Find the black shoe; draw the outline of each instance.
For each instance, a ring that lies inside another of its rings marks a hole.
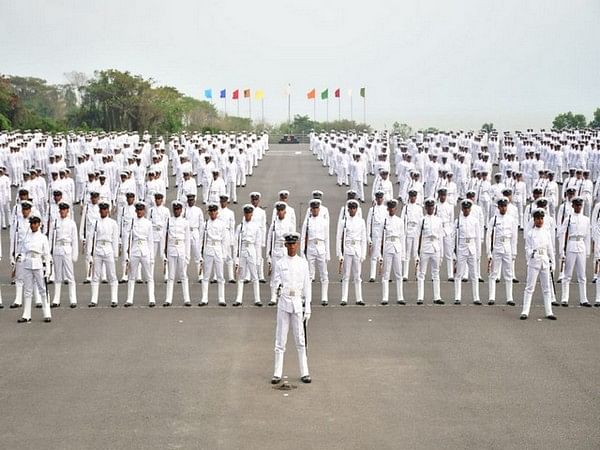
[[[49,323],[51,322],[51,318],[50,317],[46,317],[45,319],[44,317],[44,321],[45,323]]]
[[[271,384],[275,385],[280,383],[282,378],[273,376],[271,380]]]
[[[592,305],[588,302],[582,302],[584,303],[580,303],[580,306],[585,307],[592,307]]]
[[[17,320],[18,323],[27,323],[31,322],[31,319],[26,319],[22,317]]]
[[[198,305],[199,307],[203,307],[207,305],[207,303],[201,302],[199,302]]]
[[[87,279],[83,281],[83,284],[90,284],[91,283],[89,279],[88,281]]]
[[[369,281],[371,283],[375,282],[375,279],[374,278],[370,278]]]
[[[402,278],[403,282],[407,282],[408,281],[408,277],[404,277]]]
[[[215,280],[212,280],[211,279],[210,284],[214,284],[218,281]]]
[[[304,383],[309,384],[312,382],[311,377],[308,375],[301,377],[301,381]]]
[[[383,300],[379,303],[382,305],[388,305],[388,301],[385,301]]]
[[[88,305],[89,308],[94,308],[98,305],[96,303],[90,302]]]
[[[42,308],[42,304],[40,303],[41,304],[36,304],[35,307],[36,309],[40,309]]]
[[[519,280],[515,278],[515,279],[512,280],[513,283],[519,283]]]
[[[188,302],[184,302],[184,307],[191,307],[191,303],[189,300]]]
[[[50,307],[53,308],[61,307],[60,306],[60,304],[55,303],[51,303]]]
[[[4,309],[4,305],[2,304],[0,304],[0,309]]]
[[[15,304],[17,303],[13,303],[8,307],[11,309],[13,309],[21,307],[23,305]]]
[[[262,307],[263,305],[263,303],[259,301],[258,302],[254,302],[254,305],[257,307]]]
[[[558,279],[556,282],[557,284],[561,284],[562,283],[562,279]]]
[[[233,303],[232,306],[235,307],[241,306],[242,303],[241,302],[237,302],[237,301]]]
[[[454,282],[454,278],[452,277],[450,277],[446,280],[449,282]]]
[[[458,300],[458,299],[454,301],[454,305],[459,305],[461,304],[461,300]]]
[[[600,302],[595,302],[593,306],[596,307],[600,307]]]
[[[434,302],[432,303],[439,305],[443,305],[446,303],[443,300],[439,299],[438,300],[434,300]]]
[[[111,302],[111,308],[116,308],[118,305],[119,304],[115,302]]]
[[[490,306],[495,304],[495,301],[491,300],[489,302],[488,300],[488,305]]]
[[[51,285],[55,283],[51,280],[50,280],[46,283],[49,285]]]
[[[326,301],[321,301],[321,306],[327,306],[328,304],[328,302]]]
[[[149,303],[148,306],[150,308],[154,308],[156,305],[156,303],[152,302],[153,303]]]
[[[521,314],[520,319],[521,320],[525,320],[529,317],[527,315],[523,314]]]
[[[482,302],[478,300],[477,301],[473,301],[473,304],[476,305],[481,306],[482,304]]]
[[[464,283],[468,282],[468,278],[464,278],[460,280],[463,282]]]
[[[554,301],[550,304],[553,306],[560,306],[560,303],[558,301]]]
[[[237,282],[233,279],[230,279],[228,282],[231,284],[235,284]]]
[[[364,301],[361,300],[359,301],[354,302],[357,304],[355,305],[363,306],[365,305]]]
[[[260,278],[259,283],[264,284],[266,284],[266,280],[265,279],[261,279]]]
[[[275,306],[277,303],[273,301],[269,301],[268,306]]]
[[[568,303],[566,302],[561,302],[561,306],[564,307],[568,307]]]
[[[595,277],[592,281],[593,285],[594,284],[598,281],[597,280]]]
[[[129,306],[133,306],[133,303],[126,302],[123,306],[126,308],[131,307]]]
[[[513,301],[508,301],[505,303],[509,306],[514,306],[517,304]]]
[[[551,320],[557,320],[556,316],[553,315],[549,315],[545,317],[548,319]]]
[[[124,284],[128,282],[128,280],[124,280],[122,279],[118,281],[118,284]],[[106,281],[102,281],[102,284],[106,284]]]
[[[482,283],[484,282],[484,279],[483,278],[479,278],[479,282]]]
[[[423,305],[423,300],[417,300],[416,304],[419,305]]]
[[[171,305],[171,303],[165,302],[164,302],[162,306],[165,307],[170,307]]]
[[[406,301],[404,300],[399,300],[398,299],[397,304],[402,305],[406,305]]]

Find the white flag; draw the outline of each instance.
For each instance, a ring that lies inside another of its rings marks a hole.
[[[352,97],[352,89],[348,89],[348,96],[351,97]]]

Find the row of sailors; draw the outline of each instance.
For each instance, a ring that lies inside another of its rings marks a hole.
[[[98,204],[99,218],[94,221],[93,230],[86,232],[83,242],[91,285],[91,308],[97,305],[100,276],[105,269],[111,288],[111,306],[118,305],[115,260],[121,252],[128,277],[127,307],[132,304],[138,270],[148,284],[149,305],[154,306],[154,266],[156,258],[162,258],[167,284],[165,307],[171,304],[175,279],[182,282],[184,305],[191,305],[187,276],[187,267],[193,257],[203,280],[200,306],[208,304],[208,284],[213,273],[218,283],[218,303],[224,306],[224,264],[231,264],[230,281],[234,282],[233,272],[237,274],[238,291],[234,305],[241,306],[245,279],[253,282],[255,305],[262,305],[259,288],[261,257],[264,248],[270,271],[285,254],[283,235],[295,232],[294,210],[282,200],[276,203],[265,242],[266,216],[258,204],[261,195],[252,192],[252,203],[243,206],[244,217],[237,227],[225,197],[221,205],[208,205],[208,219],[196,227],[190,223],[194,214],[203,215],[190,195],[186,209],[178,199],[172,202],[172,214],[161,204],[162,196],[157,194],[156,205],[150,208],[150,218],[146,218],[146,204],[135,202],[135,216],[128,225],[125,236],[120,238],[118,224],[109,215],[110,206],[106,201]],[[461,303],[461,278],[471,278],[474,304],[481,304],[479,293],[481,248],[485,240],[489,277],[489,305],[496,301],[496,281],[502,276],[505,282],[507,304],[514,305],[513,294],[514,263],[517,253],[517,217],[508,197],[496,201],[497,213],[487,222],[487,231],[482,232],[481,213],[470,199],[462,201],[460,214],[454,220],[454,208],[448,204],[442,188],[438,200],[425,200],[425,211],[417,204],[415,191],[409,192],[409,202],[398,212],[399,202],[393,199],[383,203],[383,192],[378,192],[366,220],[361,217],[359,202],[351,198],[340,210],[336,234],[336,253],[342,277],[341,305],[347,304],[350,280],[354,282],[356,304],[362,304],[361,266],[368,256],[371,261],[371,281],[374,281],[374,270],[380,270],[382,285],[382,304],[389,303],[389,281],[393,270],[396,283],[396,297],[399,304],[405,304],[402,283],[407,279],[410,260],[414,261],[417,274],[417,304],[424,302],[424,280],[429,266],[433,283],[433,302],[442,305],[439,273],[442,260],[447,259],[452,267],[455,303]],[[11,261],[17,282],[17,298],[11,307],[20,305],[18,289],[25,287],[25,306],[22,320],[30,320],[32,294],[38,291],[47,320],[50,315],[43,278],[54,265],[56,285],[53,305],[60,305],[61,282],[68,281],[71,306],[76,306],[73,264],[77,259],[77,227],[69,215],[70,204],[59,202],[60,217],[50,226],[48,237],[39,232],[41,218],[31,211],[31,203],[25,201],[21,203],[23,217],[15,225],[15,238],[11,240]],[[525,253],[528,269],[522,318],[527,318],[536,281],[541,276],[547,318],[554,318],[551,305],[568,305],[570,280],[575,269],[578,280],[581,306],[591,306],[587,299],[585,272],[586,258],[590,252],[590,219],[582,214],[583,199],[575,197],[565,225],[560,227],[559,255],[564,272],[561,303],[557,302],[550,280],[556,259],[553,221],[544,222],[546,214],[544,199],[538,199],[525,233]],[[328,305],[329,213],[319,199],[312,199],[300,232],[302,239],[301,252],[307,258],[311,279],[319,272],[322,305]],[[276,286],[271,286],[271,306],[277,302]],[[154,212],[162,217],[162,227],[152,220]],[[30,244],[45,239],[46,247]],[[596,230],[595,239],[600,240],[600,230]],[[599,290],[595,306],[600,305]],[[119,250],[119,241],[126,250]]]

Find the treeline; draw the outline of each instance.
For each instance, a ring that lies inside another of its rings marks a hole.
[[[59,85],[48,84],[45,80],[32,77],[0,76],[0,129],[39,129],[49,132],[72,130],[147,130],[155,134],[177,133],[184,130],[195,131],[213,131],[250,130],[254,128],[250,119],[223,115],[209,102],[198,100],[180,93],[176,88],[167,86],[156,86],[153,80],[117,70],[97,71],[91,79],[78,72],[66,73],[67,83]]]

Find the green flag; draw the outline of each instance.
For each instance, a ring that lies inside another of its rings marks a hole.
[[[365,87],[361,87],[363,88],[360,88],[360,96],[364,98],[365,96]]]
[[[321,92],[321,99],[326,100],[324,99],[328,99],[328,89],[325,89],[325,90]]]

